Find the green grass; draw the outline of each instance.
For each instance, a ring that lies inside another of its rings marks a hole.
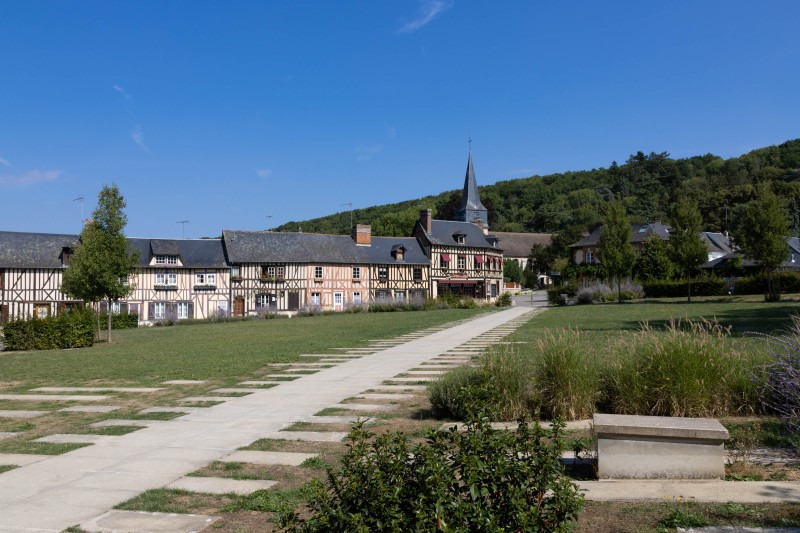
[[[15,469],[19,467],[18,465],[8,464],[0,464],[0,473],[6,472]]]
[[[486,310],[456,310],[407,313],[343,314],[283,320],[251,321],[192,325],[181,327],[142,328],[115,332],[113,344],[100,344],[90,348],[69,350],[4,353],[0,360],[0,375],[6,381],[20,381],[35,385],[49,384],[70,385],[95,381],[146,384],[156,384],[169,379],[224,379],[248,375],[270,363],[295,361],[300,353],[329,353],[333,348],[364,346],[370,339],[391,337],[452,321],[469,318]]]
[[[193,505],[191,501],[187,501],[187,499],[193,497],[194,493],[188,491],[175,489],[165,489],[161,488],[148,490],[131,499],[124,502],[116,506],[115,509],[136,511],[170,513],[189,513],[193,509],[200,507],[200,505]]]

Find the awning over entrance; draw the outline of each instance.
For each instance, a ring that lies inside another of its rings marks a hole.
[[[441,284],[474,285],[478,284],[478,281],[458,280],[437,280],[438,283]]]

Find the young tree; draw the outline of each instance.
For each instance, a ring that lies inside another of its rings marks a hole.
[[[127,218],[123,210],[126,204],[116,185],[103,187],[98,196],[98,202],[90,221],[86,223],[81,233],[81,242],[74,251],[70,266],[65,270],[62,285],[62,291],[86,302],[108,301],[108,343],[112,342],[111,337],[111,303],[130,294],[135,288],[128,283],[128,277],[134,270],[138,262],[138,253],[132,249],[124,234]]]
[[[774,272],[786,258],[788,254],[786,238],[790,233],[790,227],[789,216],[781,200],[774,194],[769,183],[764,183],[759,187],[755,200],[745,205],[741,211],[740,219],[736,223],[734,234],[736,241],[746,253],[747,257],[760,263],[767,276],[767,289],[766,300],[778,299],[778,295],[772,288],[772,277]]]
[[[621,200],[617,200],[608,204],[608,210],[604,222],[598,245],[598,257],[607,274],[617,278],[618,292],[618,302],[622,302],[621,293],[621,283],[622,277],[630,275],[636,260],[636,255],[631,243],[632,232],[630,220],[627,215],[625,208]]]
[[[522,272],[518,263],[515,259],[505,259],[503,264],[504,278],[505,281],[516,283],[520,283],[522,279]]]
[[[674,233],[670,236],[669,245],[670,256],[677,269],[687,277],[687,301],[691,302],[691,282],[692,276],[702,264],[708,261],[708,250],[701,237],[702,229],[702,219],[696,204],[686,199],[680,199],[676,205],[673,220]]]
[[[668,255],[668,246],[664,240],[656,236],[652,236],[645,241],[643,247],[636,264],[636,271],[639,278],[644,281],[668,279],[671,277],[674,266]]]

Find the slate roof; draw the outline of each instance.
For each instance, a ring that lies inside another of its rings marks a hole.
[[[531,233],[509,232],[492,232],[491,236],[495,237],[498,243],[498,247],[503,249],[505,257],[529,257],[533,244],[539,244],[546,246],[551,245],[552,234],[546,233]]]
[[[721,257],[714,259],[704,264],[699,268],[708,269],[723,269],[729,267],[734,260],[740,268],[755,268],[760,266],[757,262],[744,256],[743,252],[738,250],[734,250]],[[785,259],[778,268],[779,271],[796,271],[800,270],[800,240],[796,237],[786,237],[787,247],[787,255]]]
[[[79,241],[78,235],[67,234],[26,233],[20,232],[0,232],[0,268],[62,268],[61,252],[64,247],[71,248],[77,245]]]
[[[232,263],[321,263],[366,264],[391,263],[398,262],[391,256],[392,246],[401,245],[405,248],[404,261],[397,263],[416,264],[429,264],[428,260],[416,239],[408,237],[371,237],[371,246],[357,245],[350,236],[301,233],[259,232],[235,230],[223,230],[223,240],[228,259]]]
[[[652,236],[656,236],[664,240],[669,240],[669,234],[674,228],[662,224],[658,221],[653,223],[637,224],[631,224],[632,230],[631,244],[642,243]],[[590,234],[570,247],[578,248],[598,245],[603,226],[597,226]]]
[[[710,253],[720,253],[727,254],[733,251],[729,237],[721,233],[715,232],[704,232],[700,235],[706,245]]]
[[[468,210],[486,210],[481,201],[478,193],[476,180],[470,151],[468,159],[468,166],[466,171],[463,192],[459,209],[455,212],[463,214]]]
[[[430,243],[436,245],[472,247],[499,249],[502,248],[493,245],[481,229],[473,223],[457,221],[431,220],[431,227],[432,230],[430,234],[425,234]],[[464,244],[458,244],[453,236],[460,233],[465,234],[465,240]],[[424,233],[424,229],[420,226],[420,231]]]
[[[195,239],[177,240],[129,238],[132,247],[140,252],[139,266],[144,267],[148,266],[153,255],[175,255],[179,256],[184,267],[189,268],[225,268],[227,264],[221,239]],[[166,265],[158,265],[160,269]]]

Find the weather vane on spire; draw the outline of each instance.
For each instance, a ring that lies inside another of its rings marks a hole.
[[[471,153],[471,144],[472,140],[471,135],[471,130],[469,130],[468,137],[469,150]]]

